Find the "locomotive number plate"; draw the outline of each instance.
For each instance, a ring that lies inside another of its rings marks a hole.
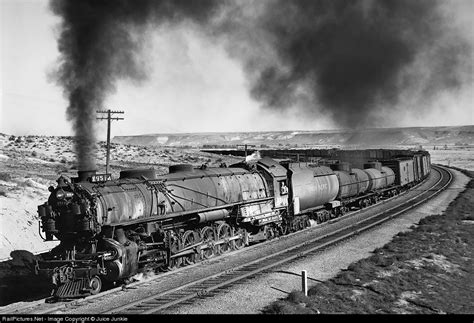
[[[113,178],[111,178],[111,174],[96,174],[91,176],[91,181],[92,183],[103,182],[109,181]]]

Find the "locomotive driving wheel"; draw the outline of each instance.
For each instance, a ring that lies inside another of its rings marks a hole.
[[[237,250],[242,249],[245,245],[245,230],[241,228],[239,228],[235,233],[235,235],[239,235],[241,236],[237,239],[233,240],[233,247]]]
[[[218,240],[224,240],[225,242],[218,245],[216,250],[220,253],[224,253],[230,250],[231,248],[231,244],[230,240],[229,240],[232,235],[232,231],[230,226],[226,223],[223,223],[218,226],[217,232],[217,236]]]
[[[205,259],[209,258],[213,256],[216,248],[214,244],[215,242],[215,233],[213,228],[209,226],[205,227],[201,229],[201,233],[202,241],[204,242],[203,246],[207,244],[207,248],[203,249],[202,254],[203,259]]]
[[[295,219],[291,222],[290,231],[288,232],[292,233],[295,232],[299,230],[299,223],[297,219]]]
[[[284,222],[284,224],[283,222],[279,228],[280,234],[281,236],[286,235],[288,234],[290,230],[289,229],[288,223]]]
[[[178,257],[170,259],[170,261],[168,265],[168,269],[170,270],[174,270],[180,267],[182,263],[182,259],[181,257]]]
[[[179,240],[176,235],[171,237],[170,245],[170,249],[171,255],[178,253],[180,249],[180,245]],[[177,257],[175,258],[171,258],[169,261],[168,268],[169,270],[173,270],[179,267],[182,263],[182,259],[181,257]]]
[[[183,248],[186,248],[197,243],[199,240],[198,234],[192,230],[189,230],[184,233],[184,234],[182,239],[183,243],[182,242]],[[183,263],[186,265],[194,264],[196,260],[196,255],[197,254],[193,253],[182,257]]]

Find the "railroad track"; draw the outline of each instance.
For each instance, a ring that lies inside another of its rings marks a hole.
[[[153,314],[160,313],[180,304],[188,304],[197,298],[212,296],[220,290],[231,286],[236,283],[265,272],[275,267],[318,252],[327,247],[347,239],[393,218],[425,202],[441,192],[452,182],[453,176],[449,170],[440,166],[434,166],[430,177],[434,184],[425,189],[417,190],[423,183],[414,188],[416,194],[404,202],[367,216],[362,216],[362,212],[354,212],[332,221],[341,223],[340,227],[322,234],[315,228],[311,228],[269,241],[276,244],[280,240],[291,239],[291,236],[301,235],[300,242],[295,244],[290,248],[280,248],[264,257],[260,257],[236,266],[226,267],[223,270],[211,273],[190,281],[183,280],[180,285],[169,288],[157,288],[156,293],[136,300],[131,300],[126,304],[109,308],[104,311],[94,312],[96,314]],[[116,293],[121,292],[123,288],[116,288],[106,292],[69,303],[61,304],[44,304],[44,300],[35,301],[32,307],[25,305],[24,310],[29,313],[41,314],[56,313],[68,313],[87,304],[98,302]],[[150,281],[131,284],[127,288],[137,288],[141,285],[151,284],[155,281],[177,280],[175,276],[184,277],[198,266],[207,265],[202,262],[193,266],[185,267],[180,270],[156,276]],[[215,259],[206,263],[219,262],[219,258]],[[253,246],[256,248],[263,248],[265,244]],[[342,222],[353,222],[345,225]],[[325,225],[326,229],[333,227]],[[19,313],[23,313],[19,307]],[[357,217],[355,213],[360,213]]]

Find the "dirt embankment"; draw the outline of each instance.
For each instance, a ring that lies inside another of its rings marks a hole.
[[[285,299],[280,300],[266,307],[263,313],[278,314],[350,313],[364,313],[368,314],[385,313],[433,314],[440,313],[474,313],[474,213],[471,208],[474,203],[474,172],[468,172],[471,179],[464,192],[457,197],[443,214],[430,216],[421,220],[412,231],[399,233],[392,241],[381,248],[375,250],[372,256],[352,264],[337,276],[310,289],[307,297],[298,291],[294,291]]]

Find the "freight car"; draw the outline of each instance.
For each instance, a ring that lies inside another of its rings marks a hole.
[[[228,167],[209,168],[204,165],[198,169],[186,164],[170,166],[168,175],[159,175],[152,169],[135,169],[122,171],[119,178],[114,180],[98,175],[93,171],[79,171],[77,178],[58,177],[57,186],[48,188],[51,193],[47,202],[39,206],[40,226],[46,241],[59,240],[60,244],[36,264],[37,273],[49,277],[54,285],[54,299],[79,297],[97,293],[107,284],[127,279],[149,266],[170,269],[185,265],[260,241],[306,228],[313,223],[320,223],[343,214],[353,207],[364,207],[384,197],[393,195],[402,189],[405,178],[393,160],[384,164],[373,162],[365,165],[365,169],[352,168],[346,163],[323,165],[276,160],[265,157],[253,163],[242,162]],[[429,171],[427,158],[409,164],[419,167],[424,177]]]

